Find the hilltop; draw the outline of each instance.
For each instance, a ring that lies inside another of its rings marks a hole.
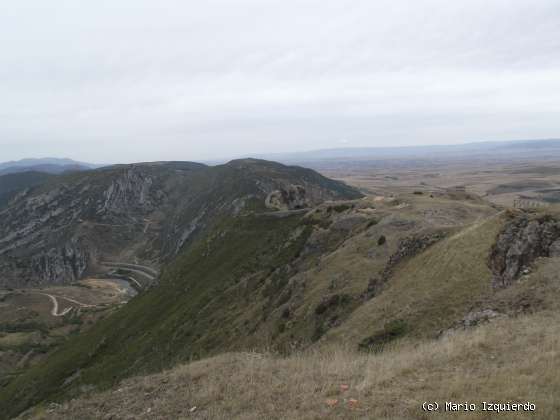
[[[127,261],[157,268],[164,262],[171,259],[210,222],[225,214],[238,214],[249,209],[264,211],[269,207],[276,205],[283,209],[311,206],[324,199],[357,197],[359,193],[339,182],[329,180],[308,169],[284,166],[263,161],[243,160],[213,167],[187,162],[150,163],[112,166],[95,170],[67,174],[43,180],[39,185],[21,191],[0,214],[3,222],[0,226],[0,267],[2,271],[1,285],[15,287],[30,285],[66,284],[102,270],[102,261]],[[264,203],[271,192],[279,193],[278,197],[271,195],[269,204]],[[293,184],[301,189],[291,190]]]

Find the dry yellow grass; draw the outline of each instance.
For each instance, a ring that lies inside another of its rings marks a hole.
[[[291,306],[291,316],[286,325],[284,336],[285,341],[290,341],[293,334],[294,341],[313,334],[315,310],[323,299],[334,294],[351,296],[360,303],[351,315],[344,314],[338,328],[332,328],[325,336],[325,340],[333,342],[351,342],[356,347],[361,340],[382,328],[386,322],[396,318],[411,319],[410,327],[433,335],[440,329],[448,326],[458,317],[464,316],[473,299],[490,290],[490,273],[486,266],[486,252],[493,242],[501,224],[490,218],[497,214],[497,210],[483,203],[453,200],[446,197],[435,198],[410,194],[396,198],[404,207],[377,201],[375,197],[369,196],[360,201],[361,210],[371,210],[379,223],[349,237],[332,252],[324,253],[316,264],[297,274],[290,281],[304,285],[297,303]],[[377,298],[362,304],[361,298],[372,277],[377,277],[383,270],[390,256],[395,253],[401,240],[416,234],[444,230],[450,232],[462,230],[466,237],[461,239],[461,235],[453,235],[427,254],[430,259],[422,254],[407,264],[408,270],[396,270],[388,288]],[[426,316],[417,313],[422,306],[415,302],[420,298],[427,301],[425,309],[431,313]],[[270,324],[263,324],[258,337],[265,337]],[[270,319],[279,319],[285,306],[278,308]],[[385,246],[379,246],[376,242],[380,236],[386,237]],[[438,310],[440,306],[453,308],[443,313]],[[446,266],[440,262],[450,260]],[[422,323],[412,318],[422,318]],[[483,227],[481,220],[488,222]],[[436,322],[429,323],[436,317]]]
[[[385,323],[392,320],[402,319],[409,325],[410,333],[417,336],[432,337],[466,315],[473,305],[491,293],[491,273],[486,263],[490,249],[504,222],[503,214],[498,214],[481,222],[476,223],[436,244],[398,267],[382,293],[357,308],[343,325],[328,332],[326,340],[330,342],[348,342],[353,344],[382,329]]]
[[[124,419],[128,418],[165,419],[185,418],[218,419],[309,419],[332,418],[405,419],[489,419],[497,418],[520,419],[560,419],[560,316],[555,312],[542,312],[531,316],[501,319],[469,331],[460,332],[440,340],[401,344],[380,354],[357,353],[340,347],[330,347],[282,358],[271,354],[251,353],[227,354],[191,363],[160,374],[129,379],[110,391],[85,396],[52,409],[44,408],[24,416],[36,418],[84,419],[103,418]],[[534,402],[537,412],[493,413],[488,412],[426,413],[421,408],[423,401],[438,401],[473,402],[480,406],[482,401],[507,402]],[[345,391],[340,385],[349,385]]]

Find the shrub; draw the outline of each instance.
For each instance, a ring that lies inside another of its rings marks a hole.
[[[46,333],[49,331],[46,325],[35,321],[26,321],[19,323],[6,323],[0,324],[0,331],[8,333],[26,332],[39,331]]]
[[[367,227],[368,228],[370,227],[378,224],[378,221],[375,219],[373,219],[368,222]]]
[[[348,204],[339,204],[331,207],[335,212],[339,213],[343,212],[352,208],[352,206]]]
[[[404,336],[408,329],[407,323],[403,320],[394,320],[386,323],[383,330],[363,340],[359,345],[359,349],[362,350],[372,352],[381,352],[387,344]]]

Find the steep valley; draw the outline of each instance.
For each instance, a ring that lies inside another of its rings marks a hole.
[[[264,203],[266,196],[288,191],[291,185],[298,184],[301,189],[298,205],[312,205],[323,199],[357,196],[357,192],[341,183],[324,178],[312,171],[306,169],[269,164],[260,165],[257,161],[246,160],[215,167],[186,162],[121,165],[59,176],[37,187],[22,190],[0,214],[3,222],[0,226],[0,284],[9,287],[22,287],[28,285],[68,284],[81,278],[85,275],[98,274],[104,261],[115,261],[145,265],[157,269],[163,262],[168,261],[211,220],[225,213],[240,213],[255,203],[265,209]],[[291,200],[296,200],[287,194],[280,205],[292,206]]]

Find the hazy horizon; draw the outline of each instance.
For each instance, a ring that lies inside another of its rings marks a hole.
[[[405,154],[407,149],[414,150],[420,148],[424,148],[428,149],[441,147],[448,148],[488,144],[499,146],[508,144],[540,142],[560,142],[560,138],[548,138],[546,139],[520,139],[496,141],[487,141],[483,140],[479,141],[461,143],[441,144],[420,144],[408,146],[381,146],[361,147],[343,146],[320,149],[314,149],[295,151],[260,153],[253,153],[225,156],[209,159],[183,159],[179,158],[171,159],[158,159],[135,161],[117,161],[107,162],[91,161],[80,159],[65,155],[57,156],[46,155],[40,156],[28,156],[18,159],[14,159],[0,162],[4,165],[11,163],[28,163],[25,161],[56,160],[69,160],[75,163],[87,164],[101,166],[116,164],[124,164],[148,162],[183,161],[189,161],[210,164],[215,164],[224,163],[233,160],[246,158],[269,159],[274,160],[275,157],[280,161],[291,161],[300,158],[305,160],[310,158],[309,154],[315,152],[343,151],[380,150],[401,150],[404,152],[403,157],[408,158],[416,156],[414,151],[409,155]],[[392,155],[382,154],[379,158],[385,158]],[[325,159],[325,157],[318,156],[317,159]],[[362,156],[371,158],[374,156],[368,155]],[[425,152],[418,157],[426,156]],[[348,156],[357,157],[359,156],[351,154]],[[554,147],[556,150],[556,143]],[[486,149],[479,149],[482,151]]]
[[[5,2],[0,20],[3,30],[0,60],[0,133],[1,161],[44,156],[69,157],[79,161],[106,163],[170,160],[210,161],[238,156],[298,152],[345,147],[381,147],[460,144],[482,141],[557,138],[560,130],[557,114],[560,85],[560,2],[549,0],[452,3],[441,0],[354,2],[304,0],[296,4],[274,0],[265,3],[254,0],[210,0],[199,5],[172,0],[155,3],[144,0],[84,3],[62,0],[51,5],[35,0]]]

